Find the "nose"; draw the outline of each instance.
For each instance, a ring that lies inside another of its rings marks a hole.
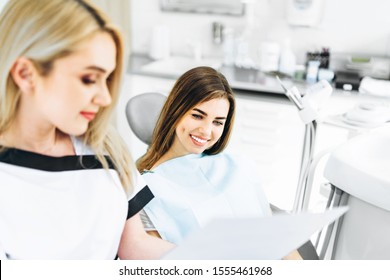
[[[202,134],[204,135],[202,136],[209,136],[207,137],[211,136],[212,130],[212,123],[208,121],[204,121],[206,122],[203,122],[199,129]]]
[[[109,90],[107,86],[108,85],[104,85],[95,96],[93,100],[93,103],[101,107],[105,107],[111,104],[112,100],[112,98]]]

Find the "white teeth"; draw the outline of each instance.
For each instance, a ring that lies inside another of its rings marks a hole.
[[[202,143],[202,144],[207,142],[207,140],[204,140],[192,135],[190,136],[196,141],[200,143]]]

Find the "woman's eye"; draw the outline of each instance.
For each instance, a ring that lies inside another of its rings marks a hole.
[[[222,126],[225,124],[223,122],[219,121],[214,121],[214,124],[218,126]]]
[[[192,116],[196,119],[202,119],[202,116],[197,114],[192,114]]]
[[[106,82],[107,85],[111,84],[111,83],[113,79],[112,75],[111,75],[107,77]]]
[[[82,82],[87,85],[96,83],[96,79],[94,79],[88,76],[84,76],[86,77],[82,77]]]

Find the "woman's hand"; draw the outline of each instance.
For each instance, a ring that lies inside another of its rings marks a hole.
[[[138,213],[126,221],[125,227],[122,235],[118,251],[118,255],[120,259],[133,259],[137,260],[148,259],[160,259],[162,256],[175,247],[175,245],[160,238],[156,238],[156,237],[149,234],[145,231],[139,215]]]

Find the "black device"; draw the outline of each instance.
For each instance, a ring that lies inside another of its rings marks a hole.
[[[341,71],[337,71],[335,77],[335,84],[336,88],[337,88],[345,90],[358,90],[360,85],[361,78],[359,74],[360,73],[355,72]]]

